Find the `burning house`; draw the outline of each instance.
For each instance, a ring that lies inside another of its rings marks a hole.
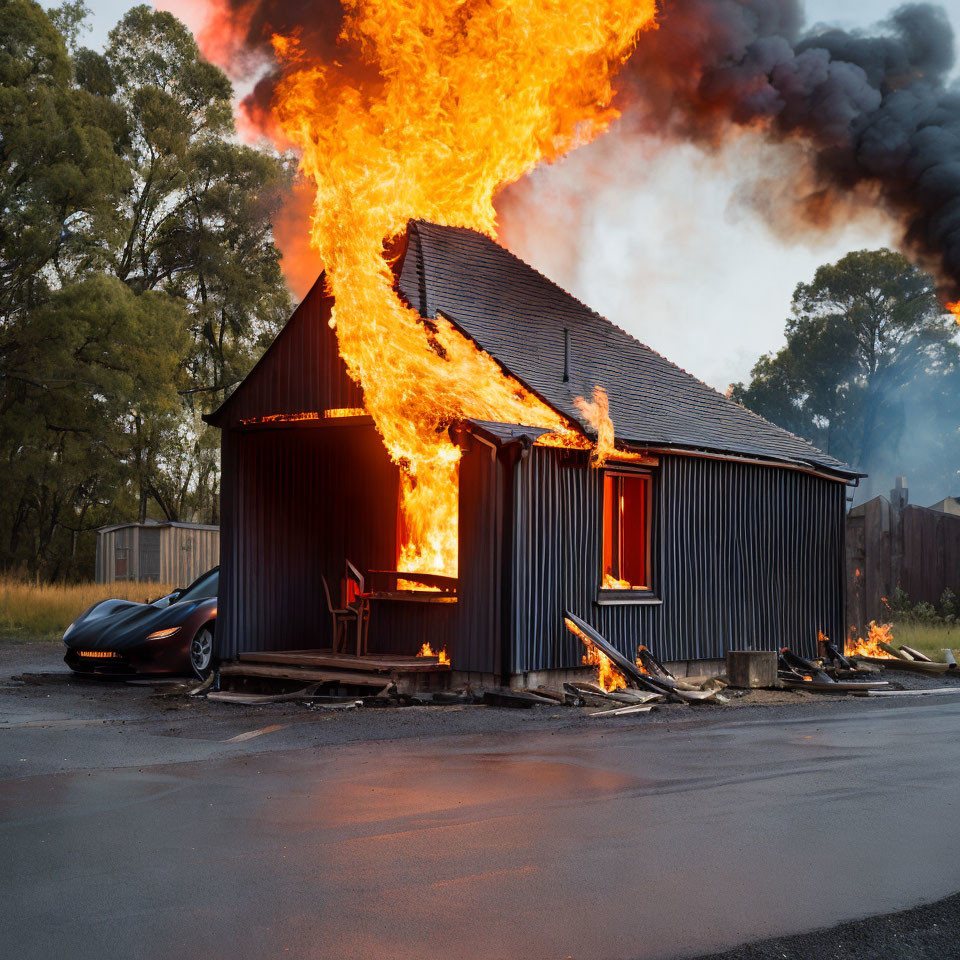
[[[412,220],[390,257],[396,297],[415,316],[437,362],[447,365],[446,389],[476,393],[488,377],[494,398],[474,414],[438,420],[431,433],[434,475],[391,443],[340,355],[330,316],[339,308],[321,277],[250,375],[208,420],[221,430],[223,467],[218,651],[222,661],[269,651],[333,650],[346,560],[365,578],[368,656],[412,656],[425,645],[445,650],[454,671],[516,681],[528,673],[581,667],[584,647],[564,626],[564,610],[574,611],[631,659],[642,642],[668,661],[719,659],[729,648],[816,651],[817,635],[844,636],[844,524],[846,485],[857,476],[851,468],[730,401],[614,326],[480,232]],[[434,403],[435,382],[406,375],[393,385],[400,410]]]

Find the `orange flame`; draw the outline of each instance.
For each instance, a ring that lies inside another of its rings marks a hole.
[[[440,665],[449,665],[450,661],[446,651],[445,647],[435,653],[428,642],[424,642],[416,656],[421,657],[432,657],[436,656]]]
[[[608,692],[626,687],[626,681],[607,656],[593,645],[588,643],[586,652],[581,659],[582,664],[597,667],[598,671],[597,683],[604,691]]]
[[[946,309],[953,314],[956,322],[960,325],[960,301],[955,301],[946,303]]]
[[[870,621],[867,639],[859,638],[848,640],[847,647],[848,655],[892,659],[896,659],[879,646],[880,641],[889,644],[893,644],[892,624],[879,625],[872,621]]]
[[[324,411],[324,418],[331,419],[358,417],[366,416],[366,411],[362,408],[332,408]]]
[[[602,584],[602,589],[633,589],[632,585],[629,581],[615,578],[612,574],[604,573]]]
[[[315,411],[292,413],[263,415],[240,420],[240,423],[245,426],[281,422],[290,422],[315,421],[320,419],[320,413]]]
[[[541,426],[563,436],[576,434],[574,427],[526,390],[440,316],[427,324],[396,296],[391,270],[382,255],[384,241],[400,235],[411,217],[495,233],[494,193],[538,165],[596,137],[614,120],[612,79],[642,30],[654,24],[655,0],[572,0],[564,5],[505,0],[490,4],[452,4],[444,0],[345,0],[339,57],[330,63],[310,56],[293,35],[273,39],[282,74],[272,108],[281,133],[301,151],[300,170],[316,187],[310,235],[336,303],[333,316],[340,352],[351,376],[363,387],[365,403],[393,460],[402,467],[401,505],[406,535],[397,567],[403,571],[457,575],[458,450],[444,430],[452,420],[471,417]]]
[[[597,433],[597,440],[591,460],[592,466],[601,467],[615,452],[615,440],[613,424],[609,414],[609,403],[606,391],[601,386],[595,386],[593,402],[586,401],[583,397],[576,397],[574,401],[576,406]]]
[[[581,664],[589,666],[596,666],[598,670],[597,684],[605,691],[610,691],[627,687],[626,680],[609,658],[592,643],[589,639],[570,619],[565,617],[564,622],[567,628],[579,638],[587,648],[587,652],[581,657]]]

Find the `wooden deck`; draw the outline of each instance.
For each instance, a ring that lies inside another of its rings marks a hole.
[[[450,665],[439,663],[438,657],[405,656],[385,654],[372,654],[359,657],[347,654],[335,654],[329,651],[311,650],[294,650],[241,653],[238,658],[239,663],[262,663],[306,667],[331,668],[374,673],[447,671]]]

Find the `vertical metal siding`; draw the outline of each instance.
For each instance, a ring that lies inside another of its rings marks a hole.
[[[330,647],[330,621],[320,575],[327,576],[334,602],[338,601],[346,556],[362,570],[392,568],[396,560],[397,508],[399,475],[372,426],[293,426],[223,432],[222,546],[217,642],[218,656],[230,660],[239,652]],[[371,612],[370,652],[415,653],[423,641],[443,645],[453,641],[457,605],[375,601]]]
[[[493,447],[475,439],[461,459],[459,475],[460,489],[458,586],[459,602],[458,626],[452,652],[452,664],[459,670],[500,674],[503,565],[503,482],[504,466]]]
[[[324,293],[322,276],[303,300],[268,350],[243,382],[214,416],[213,422],[224,429],[248,418],[267,415],[318,411],[335,408],[359,408],[363,406],[362,390],[348,375],[338,352],[335,332],[329,327],[333,299]]]
[[[95,570],[96,582],[107,583],[116,581],[116,552],[118,548],[128,550],[128,571],[123,580],[137,580],[146,574],[140,568],[140,551],[143,541],[140,530],[159,539],[160,560],[159,583],[185,586],[219,563],[220,549],[220,533],[218,529],[203,525],[130,524],[113,529],[98,530]]]
[[[512,672],[578,666],[582,645],[562,625],[562,609],[569,608],[594,625],[624,653],[633,656],[639,643],[647,644],[665,660],[720,658],[731,648],[775,649],[784,645],[813,654],[818,630],[842,638],[844,485],[787,469],[679,456],[664,456],[655,474],[653,556],[659,605],[598,605],[602,512],[601,473],[573,461],[562,451],[536,447],[518,466],[514,477],[516,537],[513,552],[516,592],[512,605]]]

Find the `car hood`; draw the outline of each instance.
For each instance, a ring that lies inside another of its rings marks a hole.
[[[183,625],[198,608],[206,606],[212,609],[216,606],[216,598],[197,601],[183,601],[163,607],[120,600],[108,600],[93,607],[78,619],[64,636],[64,644],[75,649],[110,650],[118,651],[136,646],[143,642],[150,633]]]

